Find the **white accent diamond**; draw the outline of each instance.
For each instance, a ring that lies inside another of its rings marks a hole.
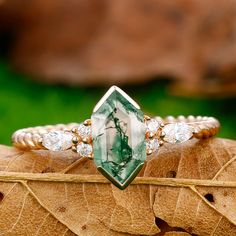
[[[146,150],[151,150],[152,152],[157,151],[159,147],[159,143],[157,139],[149,139],[147,142],[146,148],[148,149]]]
[[[79,134],[81,138],[87,138],[91,137],[91,126],[87,126],[83,124],[80,124],[77,129],[78,130],[78,134]]]
[[[50,132],[43,135],[42,138],[42,145],[49,150],[54,151],[60,151],[69,149],[72,145],[72,134],[68,132],[64,131],[50,131]]]
[[[176,123],[164,125],[166,126],[163,129],[163,130],[165,134],[164,140],[167,142],[172,143],[180,143],[184,142],[188,140],[192,137],[193,133],[193,128],[187,124],[183,122],[178,122]]]
[[[148,132],[152,135],[154,135],[158,130],[160,126],[159,122],[155,119],[151,119],[147,121],[146,122],[147,132]]]
[[[83,157],[87,157],[92,154],[92,152],[93,150],[91,145],[90,144],[86,144],[82,142],[78,144],[77,147],[77,152]]]

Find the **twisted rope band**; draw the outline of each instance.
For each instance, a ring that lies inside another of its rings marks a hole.
[[[42,140],[44,135],[52,131],[67,131],[73,133],[73,129],[79,126],[79,123],[71,123],[69,124],[62,124],[42,126],[33,127],[29,128],[21,129],[15,132],[12,137],[12,141],[14,146],[21,149],[31,149],[29,150],[46,149],[42,145]],[[204,138],[208,138],[215,135],[218,131],[220,127],[219,121],[213,117],[199,116],[187,116],[189,117],[181,116],[176,117],[169,116],[165,118],[157,117],[153,118],[158,121],[162,126],[163,129],[167,124],[185,123],[192,127],[192,137],[200,139]],[[147,120],[151,118],[146,117]]]

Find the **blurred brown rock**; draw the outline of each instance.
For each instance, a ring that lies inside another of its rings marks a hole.
[[[0,38],[6,35],[10,37],[8,54],[15,67],[22,71],[50,82],[59,82],[73,84],[114,84],[136,83],[150,80],[157,76],[177,79],[178,90],[181,94],[183,88],[196,93],[220,93],[235,94],[236,88],[236,0],[210,0],[206,1],[190,0],[174,0],[170,1],[154,0],[121,0],[117,1],[99,0],[74,0],[70,1],[62,0],[12,0],[3,2],[0,6]]]

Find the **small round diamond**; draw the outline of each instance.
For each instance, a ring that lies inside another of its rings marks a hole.
[[[47,149],[53,151],[60,151],[69,149],[72,145],[72,134],[68,132],[62,131],[52,131],[48,133],[47,133],[42,136],[42,145]]]
[[[78,131],[79,136],[82,138],[87,138],[91,137],[91,126],[87,126],[83,124],[80,124],[77,129]]]
[[[77,152],[83,157],[87,157],[91,155],[93,150],[92,151],[92,146],[90,144],[86,144],[82,142],[78,144],[77,147]]]
[[[151,133],[150,134],[150,135],[154,135],[158,130],[160,126],[159,122],[155,119],[151,119],[147,121],[146,122],[147,132]]]
[[[153,152],[158,150],[159,146],[159,141],[156,139],[149,139],[147,142],[147,143],[146,147],[148,151],[152,151]]]

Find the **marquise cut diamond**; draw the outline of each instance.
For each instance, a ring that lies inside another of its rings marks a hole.
[[[72,144],[72,135],[70,132],[62,131],[50,131],[50,132],[43,135],[42,140],[42,145],[47,149],[53,151],[62,151],[71,148]]]
[[[163,129],[163,130],[165,134],[164,141],[171,143],[180,143],[184,142],[188,140],[192,137],[193,133],[193,128],[187,124],[182,122],[176,122],[178,123],[173,123],[165,125],[165,126]]]

